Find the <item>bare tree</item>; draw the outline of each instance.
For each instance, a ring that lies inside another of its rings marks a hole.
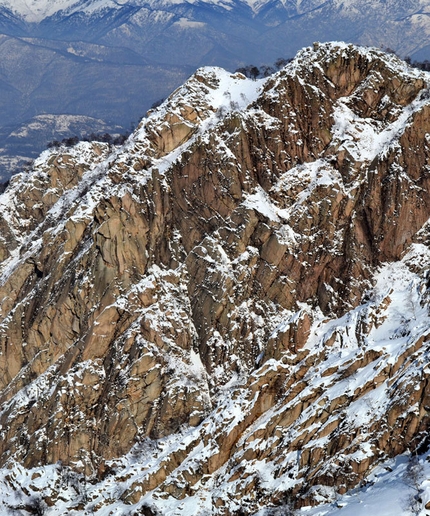
[[[32,514],[36,516],[43,516],[47,510],[47,506],[40,496],[33,496],[28,499],[25,509]]]
[[[405,509],[415,516],[419,516],[421,512],[423,503],[421,495],[422,491],[421,485],[424,479],[424,468],[416,454],[411,454],[409,460],[408,464],[403,476],[403,480],[411,490],[411,492],[408,496],[405,502]]]

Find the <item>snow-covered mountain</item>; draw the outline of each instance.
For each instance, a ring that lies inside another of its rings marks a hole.
[[[122,5],[128,3],[132,5],[136,2],[105,0],[2,0],[0,3],[1,8],[9,11],[20,17],[30,23],[37,23],[58,13],[61,12],[64,17],[78,12],[82,12],[90,15],[112,9],[120,9]]]
[[[144,7],[148,7],[153,10],[167,10],[173,6],[181,3],[192,5],[199,2],[196,0],[155,0],[150,1],[138,0],[62,0],[58,1],[48,0],[1,0],[0,7],[11,12],[15,15],[30,23],[38,23],[47,18],[60,14],[60,16],[69,16],[78,13],[83,13],[87,15],[103,15],[106,11],[113,10],[117,11],[125,7],[139,8]],[[217,6],[226,9],[232,9],[238,0],[206,0],[202,3],[210,5]],[[266,2],[260,0],[256,1],[249,0],[249,2],[242,2],[254,8],[254,10],[259,10]]]
[[[404,57],[408,55],[421,61],[430,57],[429,37],[430,33],[430,0],[388,0],[383,2],[371,0],[269,0],[149,0],[77,0],[0,0],[0,97],[0,136],[36,116],[49,113],[92,117],[128,127],[139,119],[152,104],[165,97],[198,67],[209,65],[221,66],[231,71],[245,65],[270,66],[279,58],[290,58],[302,47],[317,41],[340,40],[365,45],[389,47]]]
[[[74,137],[83,138],[93,133],[100,134],[108,133],[117,136],[126,132],[125,128],[107,123],[102,120],[90,117],[74,115],[45,114],[36,116],[22,124],[11,129],[5,128],[5,132],[0,135],[0,182],[10,177],[10,171],[21,171],[28,166],[29,161],[37,157],[46,148],[48,143],[57,140]]]
[[[200,39],[209,37],[211,31],[216,31],[216,41],[222,44],[225,34],[233,39],[229,46],[238,60],[251,62],[252,52],[244,53],[246,45],[253,42],[252,51],[257,53],[254,60],[255,64],[261,64],[261,59],[274,59],[280,55],[272,54],[275,47],[279,53],[284,45],[284,57],[289,57],[298,49],[298,45],[314,40],[345,39],[352,42],[392,48],[403,56],[409,55],[419,57],[430,55],[428,49],[430,0],[388,0],[383,2],[368,0],[173,0],[65,0],[58,1],[39,0],[0,0],[0,26],[7,34],[41,36],[47,39],[86,40],[94,43],[128,41],[127,48],[139,48],[140,41],[151,41],[167,30],[186,30],[191,41],[198,33]],[[167,48],[175,49],[169,42],[174,33],[168,35],[166,42],[158,41],[158,48],[149,49],[146,58],[154,52],[159,58]],[[139,37],[135,31],[138,27],[146,32]],[[199,49],[194,49],[194,65]],[[175,64],[182,64],[186,61],[177,60]],[[302,34],[305,29],[309,34]]]
[[[105,143],[81,142],[75,148],[45,151],[30,170],[14,178],[0,200],[0,502],[5,512],[83,515],[88,514],[206,515],[331,514],[346,503],[350,514],[361,515],[358,499],[373,508],[377,496],[391,504],[378,514],[407,514],[414,502],[423,513],[430,500],[425,459],[429,449],[430,235],[430,113],[429,74],[412,69],[392,55],[339,42],[304,48],[289,65],[269,78],[253,81],[213,66],[198,70],[160,106],[149,113],[123,147],[112,151]]]
[[[110,10],[119,10],[126,7],[140,8],[144,7],[154,10],[167,10],[173,6],[183,4],[193,5],[200,4],[219,7],[223,9],[230,10],[241,4],[248,5],[255,14],[266,8],[272,8],[277,5],[285,9],[289,16],[302,16],[317,11],[323,12],[329,8],[338,10],[353,17],[359,13],[373,11],[381,9],[380,2],[373,0],[358,1],[354,0],[332,0],[328,2],[319,0],[280,0],[276,2],[271,0],[148,0],[24,0],[0,0],[0,7],[8,10],[30,23],[38,23],[45,19],[60,13],[65,17],[80,12],[90,15]],[[410,16],[426,15],[429,11],[429,0],[411,0],[399,2],[398,0],[389,0],[383,4],[382,9]]]

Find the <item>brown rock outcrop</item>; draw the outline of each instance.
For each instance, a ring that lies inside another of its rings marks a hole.
[[[395,56],[345,45],[328,44],[305,50],[288,67],[260,84],[218,69],[201,69],[143,122],[123,148],[108,155],[107,145],[82,143],[71,151],[48,152],[27,175],[17,176],[2,198],[0,221],[0,465],[21,462],[26,468],[59,462],[87,475],[115,475],[121,504],[141,504],[150,490],[155,501],[171,496],[181,499],[207,492],[206,483],[216,486],[215,514],[234,514],[237,501],[249,515],[261,506],[278,503],[284,496],[256,473],[263,462],[269,479],[283,478],[300,505],[314,502],[308,488],[323,485],[345,490],[358,484],[378,461],[419,445],[428,426],[428,285],[426,270],[428,251],[430,124],[426,74],[407,69]],[[116,460],[136,450],[147,442],[153,458],[124,480]],[[396,284],[407,301],[400,319],[400,300],[393,288],[384,291],[384,280]]]

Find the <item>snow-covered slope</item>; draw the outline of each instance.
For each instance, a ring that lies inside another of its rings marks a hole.
[[[430,123],[429,76],[378,50],[333,43],[303,49],[292,63],[273,76],[255,82],[215,67],[201,68],[160,106],[149,113],[123,147],[112,151],[106,144],[80,143],[76,148],[45,151],[26,174],[16,176],[0,199],[0,499],[4,511],[58,515],[111,514],[189,515],[282,514],[295,508],[299,514],[328,515],[344,503],[354,512],[358,498],[371,507],[377,494],[400,486],[388,510],[401,512],[403,495],[419,493],[422,510],[430,499],[427,483],[420,475],[412,488],[403,475],[408,455],[418,453],[422,462],[428,452],[430,327],[428,262],[430,258]]]
[[[411,516],[411,508],[415,509],[410,499],[417,494],[417,490],[408,478],[408,467],[415,466],[415,458],[410,455],[403,455],[388,461],[377,467],[368,478],[365,486],[354,490],[345,495],[332,494],[332,503],[318,505],[313,508],[308,507],[293,511],[292,507],[287,503],[280,507],[260,510],[252,516],[283,516],[291,514],[298,516],[367,516]],[[94,502],[115,491],[112,482],[96,486],[89,484],[79,475],[69,475],[68,479],[64,481],[61,465],[36,468],[29,471],[16,465],[10,469],[0,471],[0,491],[2,495],[2,510],[8,511],[10,507],[21,507],[25,504],[29,510],[38,509],[52,516],[62,516],[67,512],[71,514],[86,514],[78,511],[70,511],[70,506],[83,496],[93,498]],[[211,514],[212,508],[210,501],[202,505],[195,499],[180,501],[171,499],[161,504],[160,513],[164,516]],[[419,494],[425,505],[430,499],[430,488],[428,479],[430,475],[428,456],[418,457],[418,486]],[[50,508],[38,498],[40,491],[45,493],[54,492],[61,486],[62,499]],[[111,504],[105,512],[121,515],[129,515],[134,509],[111,498]],[[18,489],[26,489],[31,496],[23,497]],[[421,514],[426,515],[429,511],[421,510]],[[149,513],[148,505],[143,507]],[[103,514],[102,510],[95,513]],[[20,513],[25,514],[22,508]]]
[[[76,13],[83,13],[87,15],[102,14],[107,11],[112,10],[118,10],[125,6],[134,7],[150,6],[153,9],[162,10],[170,6],[184,2],[176,0],[160,0],[149,2],[145,2],[140,0],[56,0],[1,0],[0,6],[9,10],[22,18],[29,23],[38,23],[45,19],[55,15],[60,12],[62,16],[69,16]],[[220,1],[216,0],[209,0],[207,3],[221,6],[230,9],[235,0]],[[194,1],[188,1],[184,3],[194,4]]]
[[[109,9],[118,9],[124,4],[128,3],[127,0],[120,1],[106,0],[1,0],[0,6],[9,10],[20,16],[30,23],[38,23],[44,19],[52,16],[59,12],[64,12],[65,16],[78,12],[82,12],[90,15],[97,12]]]
[[[387,3],[379,0],[366,0],[365,2],[356,0],[332,0],[328,2],[320,0],[311,0],[304,2],[300,0],[280,0],[274,3],[268,0],[204,0],[203,4],[220,7],[229,11],[247,4],[255,14],[265,9],[270,3],[272,8],[283,7],[290,17],[295,15],[302,16],[312,13],[323,14],[326,9],[338,10],[344,16],[355,17],[364,11],[376,11],[383,10],[407,13],[411,16],[424,17],[430,10],[429,0],[423,0],[412,2],[401,2],[393,0]],[[22,17],[28,22],[37,23],[62,11],[66,17],[79,11],[89,15],[99,12],[120,9],[125,6],[138,7],[148,7],[153,10],[167,10],[171,7],[180,4],[186,4],[190,5],[202,3],[197,0],[152,0],[146,1],[138,0],[0,0],[0,7],[6,8]]]

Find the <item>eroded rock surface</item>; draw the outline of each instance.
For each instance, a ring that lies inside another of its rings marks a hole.
[[[41,472],[21,496],[30,498],[33,487],[44,503],[55,507],[68,496],[62,483],[65,473],[74,478],[76,495],[67,506],[71,514],[114,506],[125,514],[151,506],[164,510],[170,500],[192,500],[200,512],[227,515],[282,503],[286,495],[294,497],[297,506],[315,503],[327,487],[342,492],[357,485],[383,458],[427,446],[429,315],[428,311],[430,108],[427,74],[410,69],[394,56],[340,44],[326,44],[303,50],[285,69],[263,81],[252,81],[216,68],[200,69],[158,109],[148,114],[123,148],[112,152],[105,144],[83,143],[70,150],[48,151],[37,160],[31,172],[16,177],[1,198],[0,231],[0,466],[22,465],[34,474],[54,467],[56,483],[44,486]],[[5,482],[18,491],[12,472]]]

